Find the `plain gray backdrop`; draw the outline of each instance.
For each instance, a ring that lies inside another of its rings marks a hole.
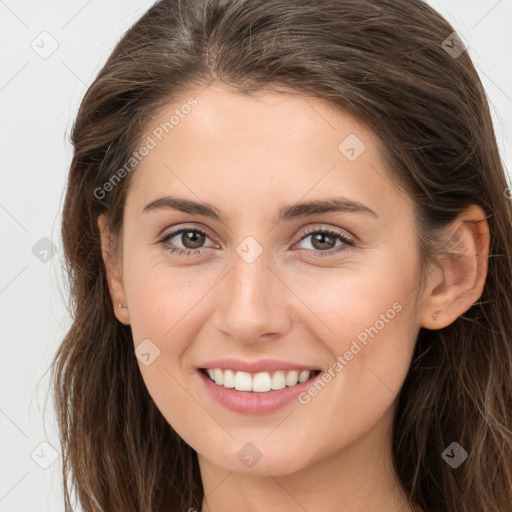
[[[0,224],[1,228],[0,281],[0,512],[64,512],[59,445],[49,387],[49,363],[70,324],[70,318],[66,309],[67,293],[63,278],[60,224],[67,172],[73,154],[68,138],[81,98],[123,33],[153,4],[153,0],[118,0],[28,1],[0,0],[0,43],[2,48],[0,77],[1,143]],[[429,0],[430,4],[448,19],[468,44],[468,49],[488,93],[504,164],[511,170],[512,112],[512,68],[510,55],[512,48],[512,0]]]

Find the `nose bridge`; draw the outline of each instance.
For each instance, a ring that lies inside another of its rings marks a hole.
[[[253,311],[268,305],[269,300],[271,299],[270,278],[272,275],[268,267],[269,263],[267,255],[261,255],[253,261],[247,261],[242,257],[236,255],[233,259],[233,267],[232,276],[233,280],[232,289],[233,298],[235,299],[234,304],[237,308],[243,311],[246,307],[250,307]]]
[[[233,256],[231,270],[226,276],[220,289],[216,311],[216,327],[221,331],[232,336],[240,341],[255,341],[264,334],[273,334],[281,332],[288,327],[288,323],[283,305],[283,297],[278,297],[279,289],[282,285],[271,270],[271,250],[264,250],[262,246],[257,247],[253,240],[245,240],[236,248],[236,252]]]

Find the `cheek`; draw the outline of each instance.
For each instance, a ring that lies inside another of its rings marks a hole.
[[[338,268],[317,270],[309,273],[291,273],[285,278],[294,284],[294,288],[306,307],[301,317],[334,354],[339,355],[350,349],[351,341],[357,340],[369,347],[369,339],[386,338],[390,350],[404,344],[404,340],[410,340],[410,324],[415,322],[415,302],[418,288],[416,262],[413,251],[402,253],[374,254],[362,263],[356,259]]]
[[[178,341],[174,346],[179,347],[179,341],[182,337],[176,334],[180,329],[188,314],[197,307],[201,308],[204,304],[197,304],[209,283],[208,274],[201,270],[194,270],[172,266],[163,262],[161,255],[156,262],[144,255],[135,252],[125,259],[125,292],[127,301],[130,305],[130,320],[135,343],[146,337],[153,337],[163,342],[167,339],[171,339]]]
[[[169,421],[180,423],[182,415],[175,412],[186,408],[190,411],[190,397],[184,390],[192,365],[188,355],[194,340],[199,338],[199,332],[212,314],[207,309],[208,300],[204,300],[207,291],[213,287],[218,279],[217,275],[207,270],[173,267],[160,261],[156,262],[139,257],[135,251],[125,261],[125,294],[130,307],[130,324],[135,347],[148,345],[157,356],[150,365],[146,366],[139,359],[139,366],[150,395]]]
[[[323,322],[316,319],[308,325],[314,338],[321,339],[333,358],[320,390],[310,389],[311,395],[303,397],[305,402],[310,399],[310,405],[321,410],[328,424],[336,424],[343,428],[348,436],[370,427],[381,417],[392,404],[401,387],[409,369],[418,330],[415,305],[417,285],[415,261],[414,252],[398,257],[380,257],[375,263],[357,271],[353,271],[333,282],[319,280],[308,294],[308,304]],[[346,430],[347,420],[351,428]]]
[[[142,377],[150,396],[169,424],[189,443],[195,440],[188,437],[193,424],[201,425],[205,423],[204,410],[196,406],[194,400],[187,391],[189,367],[185,364],[185,355],[193,340],[197,338],[199,330],[204,320],[200,299],[205,292],[197,279],[189,279],[190,272],[182,272],[160,263],[152,265],[132,259],[126,261],[126,275],[125,290],[127,301],[130,305],[130,322],[135,347],[142,346],[148,347],[151,354],[150,365],[143,364],[144,358],[139,358],[138,362]],[[187,414],[182,414],[185,409]]]

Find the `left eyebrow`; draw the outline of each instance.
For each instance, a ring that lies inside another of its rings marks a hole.
[[[279,216],[279,220],[290,220],[323,213],[333,212],[356,213],[368,214],[377,218],[378,216],[373,210],[361,203],[344,197],[334,197],[323,200],[311,201],[287,206],[280,209]]]
[[[333,197],[323,200],[319,200],[306,202],[290,205],[283,207],[279,210],[279,221],[283,220],[287,221],[323,213],[335,212],[356,213],[368,214],[376,218],[379,216],[368,207],[357,201],[341,197]],[[143,209],[143,213],[145,213],[164,208],[169,208],[181,211],[188,214],[204,216],[226,223],[227,217],[216,207],[208,203],[198,202],[183,198],[172,196],[165,196],[154,200],[147,204]]]

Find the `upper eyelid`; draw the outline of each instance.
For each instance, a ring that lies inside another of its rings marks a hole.
[[[160,239],[165,239],[172,238],[184,232],[189,231],[197,231],[202,233],[210,238],[210,239],[215,240],[215,237],[211,236],[209,230],[202,227],[191,226],[187,225],[182,225],[184,226],[179,226],[175,228],[170,229],[167,233],[166,229],[162,231],[158,238]]]
[[[314,227],[306,229],[301,236],[301,241],[305,237],[310,235],[316,232],[328,232],[343,238],[346,238],[352,241],[355,241],[355,237],[347,231],[341,228],[323,227]]]

